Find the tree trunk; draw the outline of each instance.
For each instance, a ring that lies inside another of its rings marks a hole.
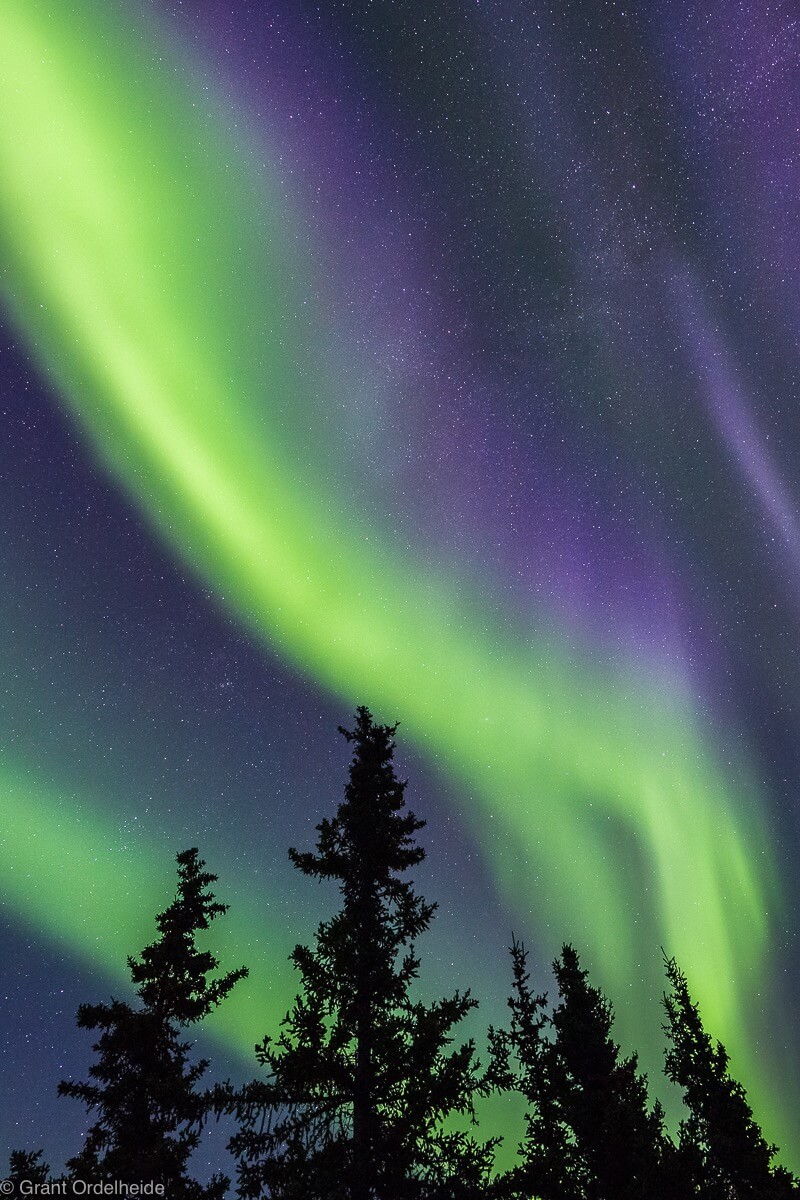
[[[353,1151],[351,1191],[352,1200],[372,1200],[374,1190],[372,1185],[374,1165],[372,1158],[372,1107],[373,1103],[372,1058],[372,1029],[370,997],[366,981],[361,981],[356,998],[356,1059],[354,1081],[353,1120]]]
[[[375,1193],[374,1128],[375,1122],[374,1035],[375,948],[378,936],[375,926],[376,898],[373,873],[367,860],[359,888],[359,895],[356,905],[356,925],[358,929],[358,959],[356,968],[355,1007],[356,1057],[354,1078],[353,1119],[353,1153],[351,1191],[351,1200],[373,1200]]]

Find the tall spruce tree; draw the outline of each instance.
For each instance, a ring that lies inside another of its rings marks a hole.
[[[212,952],[198,948],[196,937],[228,908],[216,901],[210,887],[218,877],[205,871],[196,848],[177,855],[178,885],[175,901],[157,917],[158,939],[144,949],[140,957],[127,959],[140,1004],[137,1008],[120,1000],[79,1007],[78,1027],[100,1031],[88,1082],[62,1081],[58,1094],[79,1099],[96,1118],[79,1153],[66,1164],[73,1177],[93,1182],[112,1181],[127,1182],[152,1181],[164,1184],[171,1200],[219,1200],[230,1182],[219,1175],[203,1186],[188,1175],[189,1157],[197,1145],[210,1100],[197,1086],[208,1065],[207,1060],[190,1061],[190,1045],[181,1035],[213,1011],[247,973],[245,967],[213,978],[218,962]]]
[[[549,1200],[687,1200],[686,1184],[679,1175],[675,1151],[665,1132],[661,1108],[648,1105],[646,1081],[638,1071],[636,1057],[623,1058],[612,1037],[613,1009],[600,990],[591,985],[574,949],[566,944],[553,968],[561,999],[549,1019],[545,1013],[546,997],[532,993],[524,949],[515,941],[511,949],[513,968],[512,1021],[509,1033],[492,1032],[495,1081],[514,1081],[528,1102],[527,1130],[518,1165],[505,1182],[506,1192],[519,1197],[535,1195]],[[508,1066],[514,1056],[516,1073]]]
[[[405,809],[405,784],[396,777],[393,760],[395,728],[375,724],[368,709],[358,708],[354,731],[339,730],[354,747],[348,782],[336,815],[319,824],[316,853],[290,852],[291,861],[305,876],[338,882],[342,903],[335,917],[319,926],[314,947],[296,946],[291,959],[300,976],[300,991],[276,1038],[266,1037],[256,1053],[268,1077],[222,1099],[239,1114],[240,1129],[230,1145],[239,1160],[239,1194],[243,1197],[269,1196],[279,1200],[429,1200],[483,1195],[494,1144],[479,1145],[466,1129],[446,1125],[455,1113],[474,1120],[473,1102],[480,1085],[472,1041],[450,1050],[454,1028],[476,1004],[467,992],[426,1005],[410,994],[420,966],[413,943],[430,925],[436,907],[420,897],[404,874],[425,858],[414,837],[425,824]]]
[[[699,1200],[791,1200],[800,1196],[800,1183],[786,1170],[773,1164],[777,1148],[768,1144],[754,1119],[743,1086],[729,1075],[729,1055],[721,1043],[713,1041],[705,1029],[697,1005],[692,1001],[686,978],[673,959],[665,960],[670,990],[664,998],[667,1020],[665,1030],[669,1039],[665,1068],[667,1076],[682,1089],[688,1116],[680,1126],[680,1148]]]

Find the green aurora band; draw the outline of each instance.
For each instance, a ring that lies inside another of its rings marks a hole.
[[[121,976],[130,949],[143,946],[153,939],[155,906],[164,907],[175,890],[174,866],[157,843],[140,838],[133,844],[120,846],[119,824],[104,815],[100,803],[54,793],[44,785],[32,786],[29,772],[5,763],[2,776],[4,815],[0,858],[2,869],[0,895],[34,932],[51,929],[79,960],[88,961],[112,978]],[[245,896],[236,897],[236,921],[223,921],[214,932],[214,951],[226,965],[248,963],[251,974],[248,986],[213,1017],[217,1033],[239,1050],[262,1038],[266,1022],[278,1021],[285,1010],[285,996],[276,988],[273,962],[263,962],[252,950],[263,940],[264,914],[255,910]],[[289,931],[273,930],[271,949],[280,960],[287,959],[293,944]],[[217,889],[221,898],[227,890],[223,885]]]
[[[331,692],[403,719],[404,731],[472,799],[466,816],[508,904],[521,913],[534,912],[545,951],[564,936],[589,947],[590,965],[617,1002],[623,1040],[642,1043],[645,1064],[657,1063],[661,1041],[652,999],[660,992],[658,945],[679,957],[712,1030],[728,1044],[773,1137],[786,1128],[771,1068],[750,1058],[770,944],[768,916],[778,893],[752,779],[741,763],[724,772],[684,696],[661,678],[587,661],[532,628],[512,637],[459,581],[394,551],[378,528],[347,508],[345,485],[313,436],[313,400],[324,374],[310,352],[312,272],[302,246],[302,219],[290,211],[242,133],[234,136],[164,32],[105,0],[3,0],[0,10],[0,225],[7,308],[103,462],[162,536],[248,626]],[[129,871],[143,882],[127,892],[107,860],[115,835],[104,830],[101,804],[87,809],[65,856],[63,800],[32,792],[22,771],[4,770],[6,830],[0,845],[0,875],[8,901],[20,915],[113,972],[122,969],[141,915],[165,888],[147,864],[154,850],[142,844]],[[263,1030],[265,1008],[244,1014],[245,997],[222,1021],[229,1043],[245,1050]],[[225,961],[232,966],[260,923],[257,907],[235,898],[229,922],[236,931]],[[50,903],[35,885],[56,867],[71,892],[70,904]],[[93,915],[102,910],[120,915],[99,941]],[[287,947],[271,942],[273,962],[284,961]],[[84,920],[67,925],[66,914],[80,906]]]

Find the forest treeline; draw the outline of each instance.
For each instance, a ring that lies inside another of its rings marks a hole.
[[[341,906],[291,957],[298,981],[297,995],[283,1022],[256,1046],[257,1076],[244,1086],[208,1081],[208,1061],[194,1059],[187,1038],[247,974],[244,966],[221,974],[217,958],[197,941],[226,910],[211,890],[216,882],[194,848],[179,855],[176,899],[157,918],[157,939],[128,963],[136,1001],[83,1004],[77,1024],[96,1036],[88,1081],[61,1081],[58,1092],[86,1107],[89,1129],[61,1176],[51,1174],[41,1151],[14,1151],[8,1171],[16,1194],[74,1194],[69,1181],[115,1185],[114,1194],[137,1194],[134,1185],[152,1184],[172,1200],[258,1200],[707,1200],[787,1200],[800,1197],[800,1182],[775,1162],[776,1150],[763,1137],[741,1084],[731,1077],[726,1049],[709,1036],[677,962],[665,959],[665,1073],[683,1095],[683,1117],[674,1137],[636,1062],[613,1041],[613,1006],[590,981],[573,946],[565,945],[554,965],[557,995],[552,1003],[532,986],[524,945],[511,941],[507,1022],[490,1030],[483,1062],[472,1039],[459,1038],[459,1025],[477,1003],[468,990],[425,1004],[415,989],[421,965],[414,946],[432,922],[436,907],[418,894],[408,874],[426,855],[417,838],[424,825],[409,809],[393,763],[395,728],[376,724],[367,708],[359,708],[353,730],[341,730],[354,750],[342,801],[333,816],[320,822],[314,851],[288,851],[293,865],[306,876],[338,883]],[[488,1096],[518,1093],[525,1110],[524,1135],[511,1166],[497,1167],[498,1139],[482,1138],[475,1108]],[[204,1183],[193,1177],[192,1159],[209,1122],[221,1117],[230,1123],[235,1180],[218,1175]]]

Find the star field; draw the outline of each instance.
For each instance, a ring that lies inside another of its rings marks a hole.
[[[287,951],[325,914],[330,898],[294,879],[285,848],[310,844],[316,822],[335,806],[347,756],[334,731],[359,702],[396,721],[415,810],[428,821],[422,888],[441,908],[422,960],[432,986],[472,985],[485,1023],[503,1013],[505,948],[512,930],[525,937],[541,972],[565,939],[573,940],[616,1006],[620,1039],[660,1078],[661,946],[680,960],[712,1031],[725,1042],[767,1133],[790,1151],[798,1142],[797,886],[800,563],[796,202],[800,27],[789,5],[718,2],[701,13],[677,3],[347,3],[117,3],[8,0],[0,43],[0,205],[4,549],[0,883],[5,931],[2,1141],[39,1146],[43,1129],[58,1128],[53,1161],[81,1126],[54,1086],[87,1057],[73,1020],[76,1003],[124,986],[125,956],[143,945],[171,883],[173,853],[197,843],[231,904],[224,963],[257,968],[214,1031],[216,1052],[235,1071],[290,997]]]

